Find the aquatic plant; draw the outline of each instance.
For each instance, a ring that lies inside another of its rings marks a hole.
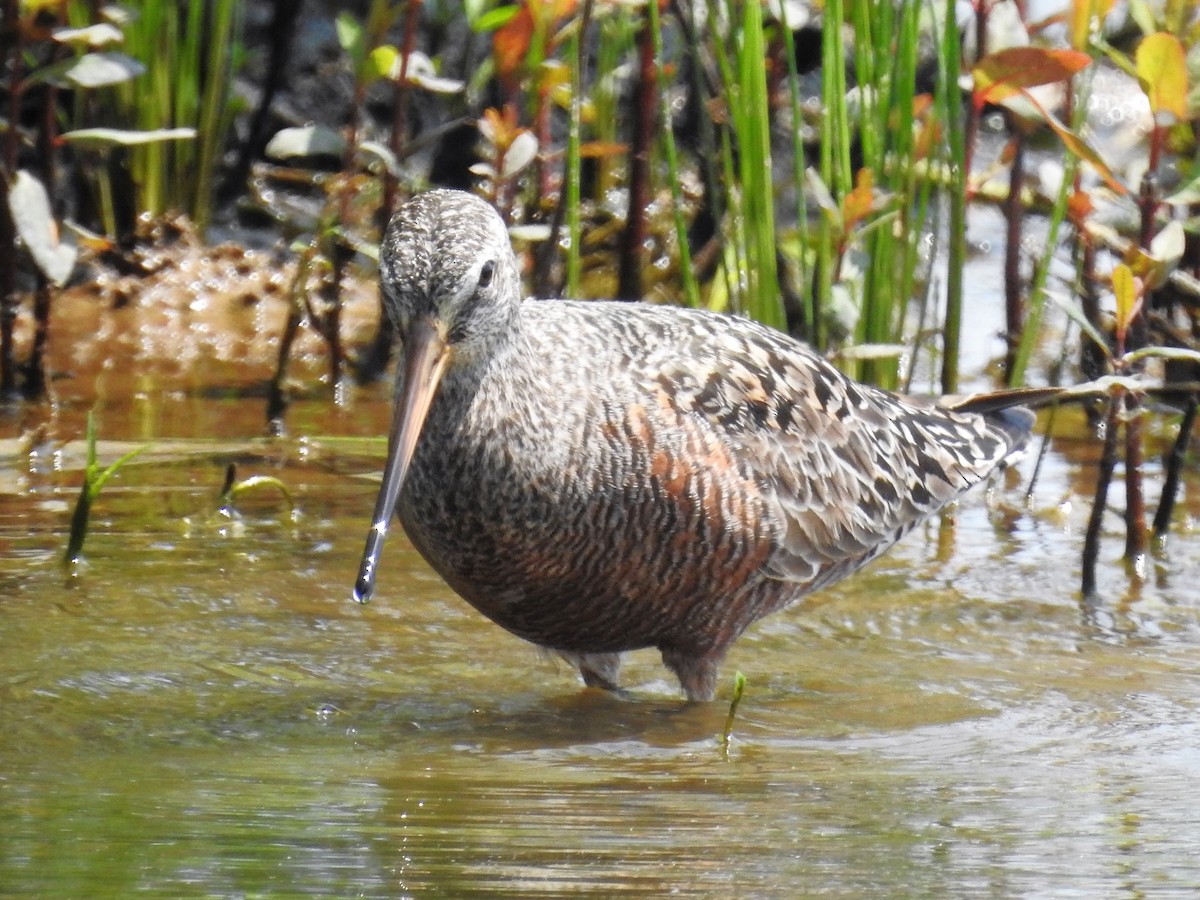
[[[295,510],[295,502],[290,490],[282,480],[274,476],[256,475],[241,479],[237,479],[237,465],[231,462],[226,468],[226,472],[219,498],[220,505],[219,510],[222,515],[231,516],[236,513],[238,501],[253,493],[260,493],[265,488],[281,495],[290,510]]]
[[[66,565],[73,565],[81,559],[83,545],[87,535],[91,510],[106,483],[126,464],[149,448],[149,444],[130,450],[102,470],[98,462],[96,430],[94,413],[88,412],[85,441],[86,449],[86,460],[80,492],[73,510],[67,546],[63,558]]]
[[[745,692],[746,678],[740,670],[734,672],[732,695],[730,705],[720,737],[720,744],[723,753],[727,758],[732,738],[733,728],[736,719],[737,711]]]

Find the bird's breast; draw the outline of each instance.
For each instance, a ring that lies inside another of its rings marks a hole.
[[[700,633],[695,620],[721,615],[721,605],[760,579],[774,540],[757,485],[726,446],[695,423],[673,421],[652,403],[598,404],[594,414],[539,427],[536,419],[515,417],[480,428],[469,418],[438,422],[422,439],[400,501],[400,517],[414,545],[453,588],[486,615],[520,636],[547,646],[596,652],[663,643],[675,632]]]

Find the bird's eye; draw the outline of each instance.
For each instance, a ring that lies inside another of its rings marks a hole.
[[[494,276],[496,264],[494,260],[489,260],[481,268],[478,280],[478,288],[485,288],[490,284]]]

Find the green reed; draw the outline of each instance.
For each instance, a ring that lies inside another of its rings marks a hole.
[[[647,6],[650,27],[652,32],[655,56],[659,62],[658,69],[660,108],[663,119],[662,135],[669,187],[672,197],[673,219],[678,253],[677,266],[682,280],[683,298],[686,305],[694,307],[699,305],[699,289],[693,272],[686,219],[684,213],[684,199],[682,195],[680,163],[672,129],[668,90],[671,83],[666,74],[663,58],[662,28],[657,3],[651,2]]]
[[[230,130],[235,107],[231,100],[232,79],[241,53],[242,0],[213,0],[203,3],[178,4],[140,0],[132,5],[124,29],[124,51],[147,66],[145,74],[118,87],[112,94],[106,119],[125,128],[147,131],[192,126],[197,132],[196,141],[147,143],[129,150],[132,179],[137,189],[136,210],[159,214],[173,208],[185,211],[202,230],[210,220],[218,165]],[[76,2],[72,19],[87,18],[86,4]]]
[[[722,159],[726,181],[726,206],[730,219],[726,235],[728,243],[724,267],[730,307],[774,327],[787,328],[778,288],[774,194],[770,132],[771,111],[764,63],[767,39],[761,4],[729,1],[722,14],[709,2],[710,21],[727,20],[733,29],[730,39],[732,53],[726,51],[720,35],[713,35],[713,50],[718,66],[728,123],[722,130]]]
[[[917,101],[916,66],[919,55],[921,2],[914,0],[893,3],[886,0],[852,0],[850,16],[855,36],[853,58],[857,87],[853,94],[857,109],[855,135],[864,168],[871,173],[876,195],[872,213],[859,227],[854,243],[862,250],[866,264],[858,290],[859,307],[854,336],[855,344],[897,348],[903,344],[909,303],[919,295],[918,268],[922,241],[929,228],[930,198],[927,165],[919,166],[924,151],[916,139],[924,125],[914,117]],[[898,387],[897,349],[867,355],[856,375],[887,387]]]

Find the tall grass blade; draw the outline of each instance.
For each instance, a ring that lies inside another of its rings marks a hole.
[[[757,2],[745,2],[743,8],[737,66],[737,92],[731,99],[738,144],[739,177],[743,196],[744,227],[747,235],[747,303],[745,311],[751,318],[781,329],[787,328],[778,288],[773,179],[770,134],[770,108],[766,79],[766,45],[761,5]]]

